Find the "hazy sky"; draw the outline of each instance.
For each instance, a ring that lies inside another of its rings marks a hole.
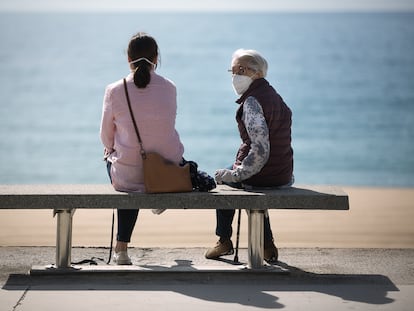
[[[157,11],[171,11],[175,10],[184,11],[247,11],[251,10],[268,11],[414,11],[414,0],[204,0],[200,1],[196,0],[0,0],[0,11],[132,11],[154,10]]]

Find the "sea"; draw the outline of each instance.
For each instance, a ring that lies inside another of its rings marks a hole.
[[[0,13],[0,184],[35,184],[108,183],[99,134],[103,96],[106,85],[124,77],[129,73],[126,50],[130,37],[141,30],[155,37],[159,45],[161,57],[157,72],[173,81],[177,87],[178,108],[176,126],[185,147],[185,159],[197,161],[200,169],[213,175],[215,170],[231,165],[240,142],[235,119],[236,97],[231,85],[230,65],[232,53],[239,48],[256,49],[267,59],[269,66],[267,79],[283,98],[293,113],[292,137],[296,183],[391,187],[414,187],[414,13],[283,13],[265,12],[241,13],[209,12],[41,13]]]

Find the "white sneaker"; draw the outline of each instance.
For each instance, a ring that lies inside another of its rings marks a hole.
[[[115,252],[114,254],[113,261],[118,265],[131,265],[132,263],[130,258],[128,255],[127,251],[122,251],[118,252]]]
[[[158,215],[159,215],[165,211],[167,210],[165,209],[152,209],[152,213]]]

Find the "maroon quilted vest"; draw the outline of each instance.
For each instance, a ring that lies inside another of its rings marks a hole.
[[[290,182],[293,174],[293,151],[291,145],[291,126],[292,122],[291,117],[292,113],[281,97],[269,83],[266,79],[262,78],[253,81],[249,88],[236,102],[240,104],[236,114],[236,119],[238,126],[242,143],[238,151],[235,164],[239,165],[249,152],[251,143],[245,126],[241,119],[243,111],[243,102],[250,96],[254,97],[261,105],[269,131],[270,149],[270,156],[268,161],[260,172],[248,179],[243,181],[244,184],[261,187],[278,186],[284,185]]]

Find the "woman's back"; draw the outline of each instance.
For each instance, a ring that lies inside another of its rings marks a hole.
[[[176,89],[173,83],[151,71],[150,83],[144,88],[139,88],[134,84],[132,72],[126,79],[132,108],[145,150],[149,152],[156,151],[166,158],[176,163],[181,161],[184,149],[175,127],[175,121],[177,108],[176,99]],[[128,107],[122,79],[106,87],[104,102],[104,107],[101,130],[101,137],[105,146],[114,149],[108,159],[112,163],[111,172],[112,181],[115,189],[122,191],[144,191],[142,168],[142,163],[139,146]]]

